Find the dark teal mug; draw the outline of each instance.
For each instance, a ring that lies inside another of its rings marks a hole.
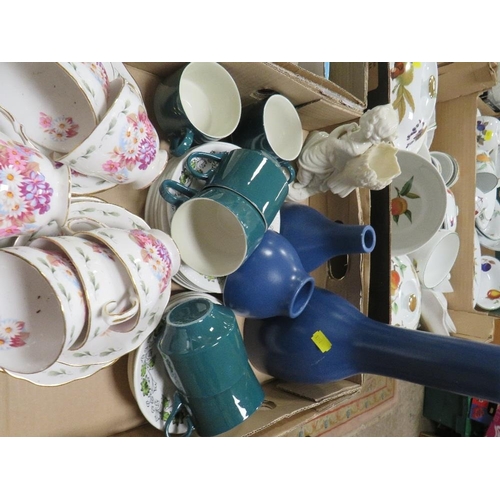
[[[261,405],[264,399],[264,392],[249,363],[240,330],[234,313],[230,308],[216,304],[207,298],[197,297],[183,302],[173,307],[166,315],[164,332],[159,338],[158,347],[168,373],[177,390],[172,411],[166,423],[167,435],[170,423],[174,421],[180,411],[187,411],[188,435],[193,427],[201,437],[215,436],[230,430],[240,424],[253,414]]]
[[[282,165],[274,158],[266,152],[248,149],[236,149],[230,152],[218,153],[194,152],[187,157],[186,166],[193,177],[207,181],[206,187],[220,187],[234,191],[251,203],[262,214],[269,228],[285,200],[288,194],[288,187],[295,179],[295,171],[290,164]],[[206,172],[197,171],[192,167],[193,159],[202,158],[216,162],[216,166]]]
[[[214,62],[192,62],[184,66],[168,77],[157,86],[154,97],[154,114],[161,129],[166,133],[167,139],[170,143],[170,153],[175,156],[181,156],[194,144],[220,140],[232,134],[239,122],[241,115],[241,98],[236,84],[227,70],[219,64]]]

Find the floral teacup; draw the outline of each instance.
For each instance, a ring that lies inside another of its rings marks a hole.
[[[65,223],[69,209],[70,199],[70,172],[65,166],[56,167],[51,160],[42,154],[29,143],[28,139],[17,131],[16,121],[6,110],[0,108],[2,123],[2,129],[9,133],[0,132],[0,240],[34,233],[54,221],[61,225]],[[12,124],[12,129],[8,131],[8,124]]]
[[[107,246],[124,265],[128,271],[136,287],[139,298],[139,313],[141,320],[159,304],[167,305],[171,291],[171,279],[178,271],[180,267],[180,254],[172,238],[162,231],[155,229],[144,230],[140,229],[127,230],[116,228],[99,228],[89,231],[84,231],[74,235],[96,241]]]
[[[75,171],[85,175],[96,177],[118,184],[130,184],[137,189],[147,188],[162,172],[166,165],[168,155],[166,151],[159,149],[159,137],[149,118],[142,98],[136,91],[132,85],[119,77],[110,83],[110,105],[105,116],[89,136],[75,149],[69,154],[55,156],[56,164],[63,164]]]

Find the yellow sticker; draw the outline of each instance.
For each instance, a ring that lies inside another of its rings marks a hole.
[[[322,353],[324,353],[330,350],[332,346],[331,342],[329,340],[321,330],[319,330],[315,332],[311,338],[312,340]]]

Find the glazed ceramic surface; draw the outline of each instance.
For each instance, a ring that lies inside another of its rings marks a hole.
[[[420,282],[417,274],[409,257],[405,255],[391,257],[390,289],[391,291],[391,325],[412,329],[418,328],[422,310],[422,294]]]
[[[497,117],[489,116],[478,116],[476,123],[476,141],[478,150],[482,151],[489,154],[497,150],[500,143],[500,122]]]
[[[496,171],[496,167],[489,155],[483,152],[479,151],[476,157],[476,187],[480,189],[484,194],[496,188],[499,180]]]
[[[64,385],[74,381],[84,379],[113,364],[114,361],[103,364],[92,364],[77,366],[70,366],[60,362],[56,362],[46,369],[37,373],[29,374],[22,374],[12,371],[5,371],[14,378],[25,380],[35,385],[47,387],[51,387]]]
[[[476,226],[480,233],[492,242],[492,243],[500,240],[500,202],[496,198],[496,190],[492,196],[488,196],[487,203],[488,209],[484,213],[482,218],[481,214],[476,219]],[[489,208],[490,206],[494,208],[490,212]],[[487,216],[491,213],[489,220]]]
[[[259,371],[283,380],[301,383],[321,383],[343,379],[356,373],[370,373],[383,375],[451,392],[493,401],[500,401],[500,346],[451,337],[434,335],[424,332],[391,326],[368,318],[346,300],[332,292],[317,287],[303,314],[295,318],[278,317],[260,320],[246,319],[244,327],[244,341],[250,361]]]
[[[68,331],[68,326],[59,296],[50,283],[38,269],[22,259],[4,251],[0,251],[0,267],[3,283],[11,285],[0,287],[0,368],[26,373],[34,373],[45,369],[55,362],[67,343]]]
[[[163,332],[164,324],[164,318],[153,333],[134,351],[129,354],[128,364],[129,368],[129,384],[141,411],[150,424],[160,430],[164,430],[166,421],[171,414],[173,397],[176,389],[167,372],[156,345],[159,337]],[[219,300],[208,294],[199,294],[195,292],[182,292],[172,296],[165,310],[166,315],[176,304],[194,297],[205,297],[215,303],[220,304]],[[179,434],[185,432],[185,426],[181,423],[178,430]]]
[[[83,63],[31,62],[3,62],[0,69],[2,76],[2,87],[0,91],[0,105],[10,111],[25,128],[27,134],[32,141],[50,150],[67,153],[80,144],[89,136],[96,125],[103,110],[96,107],[96,101],[82,79],[77,76],[74,67],[84,70]],[[98,101],[105,106],[105,98]]]
[[[445,217],[447,205],[447,193],[444,181],[433,165],[421,157],[408,151],[399,151],[397,155],[401,170],[400,176],[396,177],[391,184],[391,214],[392,218],[391,229],[392,238],[391,243],[391,253],[396,256],[412,252],[423,246],[439,229],[442,225]]]
[[[451,187],[458,181],[459,177],[459,167],[458,163],[455,158],[447,153],[434,151],[431,151],[430,153],[432,161],[436,163],[439,167],[438,169],[447,187]]]
[[[174,156],[181,156],[194,144],[220,140],[231,135],[240,121],[241,113],[241,99],[238,88],[232,77],[226,69],[218,63],[210,62],[191,62],[169,76],[157,86],[154,97],[154,113],[160,127],[167,135],[170,145],[171,151]]]
[[[298,316],[306,306],[314,290],[315,281],[304,268],[298,254],[290,242],[282,235],[268,229],[259,245],[246,261],[237,270],[226,277],[223,292],[223,303],[237,314],[244,317],[264,318],[279,315],[294,317]]]
[[[481,246],[478,232],[476,229],[474,232],[474,260],[473,265],[474,269],[473,290],[473,300],[472,307],[476,306],[479,296],[480,283],[481,277]]]
[[[459,210],[453,193],[449,188],[446,188],[447,196],[446,212],[442,228],[455,231],[457,230],[457,223]]]
[[[438,85],[438,77],[437,62],[390,62],[390,93],[391,103],[398,112],[399,118],[398,137],[395,143],[396,148],[417,152],[425,140],[425,133],[428,127],[433,124],[432,119],[435,110]]]
[[[287,202],[282,205],[281,212],[281,219],[279,232],[292,244],[298,254],[304,268],[307,272],[311,272],[335,256],[372,252],[376,244],[376,233],[371,225],[363,225],[345,224],[334,222],[316,209],[300,203]]]
[[[86,175],[76,171],[77,170],[70,169],[71,173],[71,190],[73,194],[80,195],[85,195],[97,193],[110,189],[116,186],[117,184],[98,177]]]
[[[481,256],[481,269],[477,305],[482,309],[490,311],[500,308],[500,261],[492,256]]]
[[[35,149],[19,142],[14,141],[0,132],[0,239],[25,234],[33,233],[54,220],[62,225],[66,219],[69,205],[70,193],[70,177],[67,169],[54,167],[53,163]]]
[[[166,165],[168,155],[166,151],[159,148],[159,137],[148,117],[142,97],[136,93],[132,86],[120,78],[113,81],[110,88],[112,103],[108,109],[105,117],[99,122],[90,135],[76,148],[68,154],[54,157],[56,161],[63,164],[72,169],[88,176],[98,177],[116,184],[130,184],[137,189],[148,187],[161,173]]]

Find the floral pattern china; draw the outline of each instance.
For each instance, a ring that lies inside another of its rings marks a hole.
[[[418,152],[425,140],[427,129],[431,124],[436,102],[438,81],[437,62],[392,62],[390,66],[390,93],[391,103],[398,112],[399,119],[398,138],[395,142],[396,147],[414,152]]]

